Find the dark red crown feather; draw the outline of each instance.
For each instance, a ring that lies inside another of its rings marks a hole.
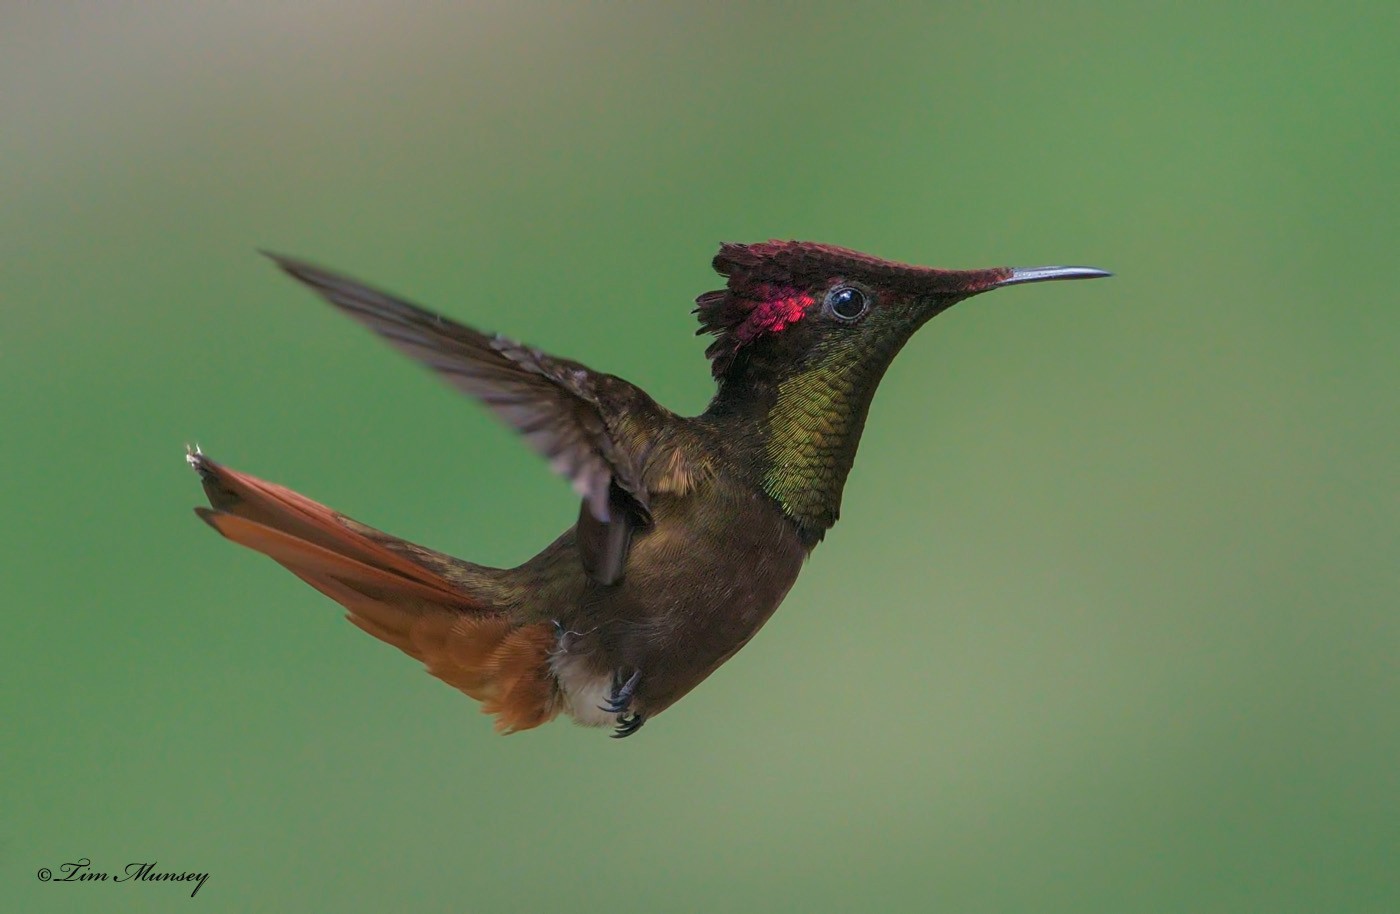
[[[718,338],[706,349],[715,377],[723,375],[742,346],[762,333],[779,331],[800,318],[816,300],[813,289],[835,277],[858,278],[880,287],[916,293],[963,295],[980,291],[1011,275],[1008,269],[964,271],[944,270],[889,261],[837,246],[807,242],[772,240],[757,244],[723,243],[713,261],[713,268],[728,280],[726,288],[707,292],[696,298],[696,312],[701,326],[697,333],[712,333]]]

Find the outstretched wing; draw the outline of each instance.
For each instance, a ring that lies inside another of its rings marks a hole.
[[[479,399],[550,461],[552,469],[567,478],[586,503],[580,526],[591,528],[584,560],[590,574],[609,585],[620,578],[632,529],[649,523],[650,517],[641,464],[646,456],[622,445],[619,422],[653,419],[661,421],[665,413],[646,393],[620,378],[592,371],[579,363],[549,355],[500,336],[490,336],[415,305],[336,274],[290,258],[268,254],[285,272],[312,288],[330,303],[383,337],[396,348],[433,369],[454,387]]]

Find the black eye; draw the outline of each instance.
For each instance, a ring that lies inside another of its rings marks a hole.
[[[826,306],[830,313],[838,319],[847,322],[853,321],[859,318],[868,310],[869,304],[867,295],[859,289],[848,286],[838,286],[829,292],[826,299]]]

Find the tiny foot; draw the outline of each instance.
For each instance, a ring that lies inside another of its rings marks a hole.
[[[619,722],[627,710],[635,693],[640,680],[640,670],[634,672],[626,681],[622,681],[620,672],[615,675],[611,692],[605,703],[599,706],[600,710],[610,713],[619,714]]]
[[[646,718],[644,714],[636,713],[631,715],[619,715],[617,719],[617,726],[611,737],[619,739],[627,737],[638,731],[644,723]]]

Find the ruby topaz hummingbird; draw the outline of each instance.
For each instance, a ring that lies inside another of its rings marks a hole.
[[[228,469],[194,449],[187,458],[200,477],[211,507],[194,509],[219,534],[270,557],[348,610],[351,623],[424,663],[431,673],[480,702],[501,733],[531,729],[565,712],[580,724],[615,727],[613,736],[628,736],[690,691],[750,640],[784,599],[809,554],[838,518],[843,489],[878,382],[898,351],[926,321],[967,297],[1010,285],[1111,275],[1085,266],[957,271],[905,265],[821,243],[723,244],[712,263],[726,287],[697,297],[700,332],[716,336],[706,351],[718,389],[707,409],[695,418],[678,416],[623,379],[472,328],[306,262],[271,255],[282,270],[494,412],[569,480],[583,501],[576,524],[518,568],[492,568],[457,559],[376,530],[283,487]]]

